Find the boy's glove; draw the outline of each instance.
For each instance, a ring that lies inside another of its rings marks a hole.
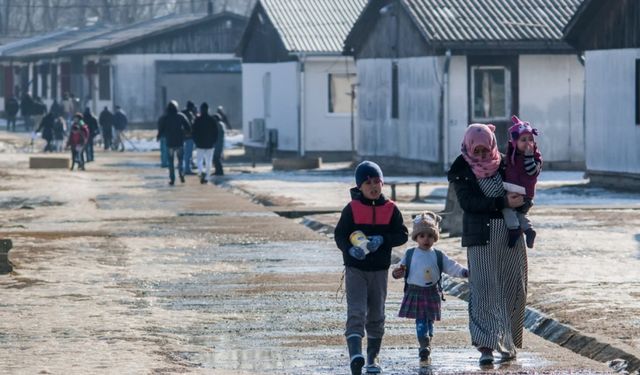
[[[462,271],[462,277],[467,278],[469,277],[469,271],[466,269]]]
[[[400,265],[399,267],[395,268],[392,272],[392,277],[395,279],[403,278],[405,274],[406,266],[404,265]]]
[[[369,241],[367,245],[367,249],[371,252],[373,252],[377,251],[384,241],[383,237],[379,235],[369,236],[368,239]]]
[[[348,251],[349,255],[356,259],[360,260],[364,260],[366,256],[366,255],[365,251],[361,248],[356,246],[352,246]]]

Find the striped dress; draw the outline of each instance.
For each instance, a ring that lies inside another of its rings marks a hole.
[[[486,347],[503,353],[516,354],[516,348],[522,348],[523,328],[527,288],[527,256],[523,238],[520,238],[513,248],[508,248],[508,230],[503,218],[490,219],[490,239],[486,246],[471,246],[467,248],[467,253],[470,272],[469,280],[471,288],[469,303],[469,322],[472,344],[477,347]],[[478,180],[481,189],[487,197],[498,197],[504,194],[500,173],[492,177]]]

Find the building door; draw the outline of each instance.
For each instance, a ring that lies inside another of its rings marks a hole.
[[[187,100],[191,100],[198,108],[202,102],[207,102],[212,115],[218,106],[223,106],[230,122],[229,126],[239,130],[242,126],[242,85],[241,66],[239,60],[197,60],[195,61],[156,61],[156,101],[158,107],[164,107],[167,101],[177,100],[181,109],[185,107]],[[158,108],[161,111],[165,109]]]
[[[468,73],[469,123],[490,123],[496,125],[496,137],[500,151],[505,152],[508,139],[508,129],[511,124],[511,116],[518,113],[518,56],[468,56]]]

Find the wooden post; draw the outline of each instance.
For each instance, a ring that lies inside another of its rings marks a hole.
[[[415,196],[412,201],[413,202],[419,202],[421,201],[420,194],[420,182],[416,182]]]

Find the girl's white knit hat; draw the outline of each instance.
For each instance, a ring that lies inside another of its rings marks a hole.
[[[436,240],[439,238],[440,227],[440,223],[442,219],[440,216],[430,211],[426,211],[416,216],[413,221],[413,227],[411,235],[411,239],[415,241],[417,236],[422,233],[427,232],[433,235]]]

